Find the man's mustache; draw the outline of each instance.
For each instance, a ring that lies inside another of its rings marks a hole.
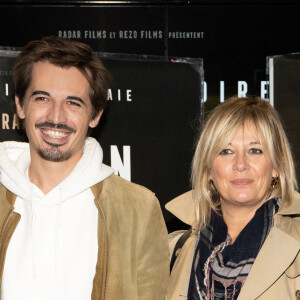
[[[39,128],[46,127],[56,129],[60,129],[68,131],[74,133],[76,132],[76,129],[68,126],[65,124],[60,123],[56,124],[51,122],[45,121],[47,122],[43,122],[37,123],[35,124],[35,128]]]

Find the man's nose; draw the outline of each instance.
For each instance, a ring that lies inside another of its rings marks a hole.
[[[65,110],[62,103],[55,101],[54,100],[51,106],[48,111],[47,120],[55,124],[64,123],[66,123],[67,118]]]

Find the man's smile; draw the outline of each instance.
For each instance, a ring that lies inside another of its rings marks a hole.
[[[59,131],[49,130],[41,129],[42,132],[52,138],[63,138],[69,135],[70,134],[69,132],[65,132]]]
[[[68,138],[71,134],[76,132],[76,129],[69,126],[65,124],[55,124],[51,122],[45,121],[47,122],[43,122],[35,124],[35,128],[40,130],[44,142],[52,146],[60,146],[66,143]]]
[[[51,122],[46,121],[46,122],[37,123],[35,124],[35,128],[40,128],[44,131],[50,130],[51,129],[55,129],[52,131],[62,132],[67,131],[65,132],[75,133],[76,131],[76,129],[65,124],[60,123],[56,124]],[[62,131],[59,131],[60,130]]]

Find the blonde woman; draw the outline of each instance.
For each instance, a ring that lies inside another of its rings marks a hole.
[[[297,188],[295,170],[289,144],[277,113],[267,102],[258,98],[232,98],[219,105],[213,110],[204,127],[198,142],[192,165],[192,180],[193,190],[178,197],[166,205],[167,209],[184,222],[191,225],[191,231],[184,234],[171,233],[172,263],[172,271],[167,296],[168,300],[232,299],[245,300],[258,299],[262,300],[269,299],[275,300],[298,299],[300,292],[300,219],[300,195],[296,192]]]

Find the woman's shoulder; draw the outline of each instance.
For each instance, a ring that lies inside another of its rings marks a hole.
[[[290,218],[294,221],[299,221],[300,219],[300,194],[296,191],[294,191],[293,195],[293,199],[292,203],[288,206],[285,206],[283,202],[283,204],[281,208],[279,210],[277,214],[279,216],[281,216],[285,218]]]
[[[296,214],[292,215],[288,215],[282,216],[279,218],[281,219],[280,222],[275,223],[275,226],[287,234],[295,238],[300,242],[300,215]]]
[[[192,190],[180,195],[169,202],[165,205],[165,208],[182,221],[190,226],[193,222],[195,217],[195,212],[194,208],[195,206],[192,194]]]

